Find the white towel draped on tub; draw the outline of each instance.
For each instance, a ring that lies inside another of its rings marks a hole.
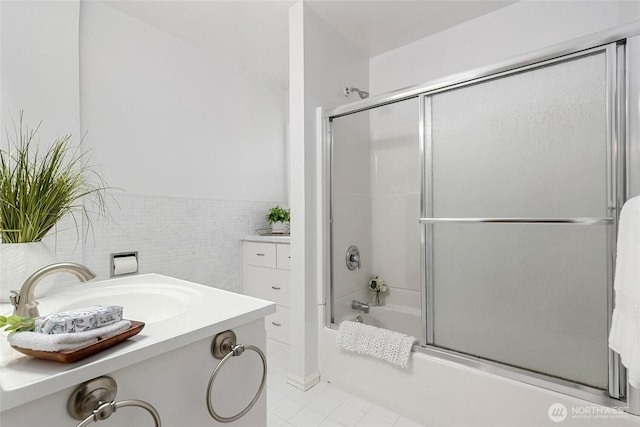
[[[617,246],[616,267],[614,284],[615,294],[615,303],[609,340],[610,348],[620,354],[623,365],[627,368],[629,382],[635,387],[640,387],[640,196],[628,200],[623,206],[620,216]]]
[[[77,349],[114,335],[131,327],[131,322],[128,320],[121,320],[122,321],[106,326],[82,332],[53,334],[47,334],[35,332],[20,332],[9,335],[8,340],[11,345],[27,349],[52,352]]]
[[[339,327],[336,343],[338,348],[359,353],[380,359],[404,368],[407,367],[412,347],[416,339],[413,337],[396,332],[360,323],[348,321],[343,321]]]

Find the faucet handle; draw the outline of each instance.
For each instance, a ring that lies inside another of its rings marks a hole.
[[[20,297],[20,296],[19,292],[15,290],[11,290],[10,292],[11,294],[9,297],[11,304],[15,307],[13,308],[17,308]]]

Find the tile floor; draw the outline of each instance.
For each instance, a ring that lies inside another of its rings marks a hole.
[[[288,353],[288,346],[269,339],[267,343],[269,369],[267,387],[267,427],[423,427],[423,426],[396,413],[386,409],[339,389],[324,381],[304,392],[286,383],[286,373]]]

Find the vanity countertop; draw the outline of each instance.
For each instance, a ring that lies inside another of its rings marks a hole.
[[[145,274],[109,280],[83,283],[39,298],[39,307],[42,314],[91,305],[103,300],[105,304],[121,303],[124,307],[124,317],[147,323],[141,333],[109,349],[74,363],[62,363],[32,358],[12,349],[4,336],[0,337],[0,412],[9,409],[76,385],[85,381],[134,364],[212,336],[222,331],[238,327],[264,317],[276,311],[274,303],[256,298],[157,274]],[[11,314],[13,307],[9,304],[0,304],[0,314]]]
[[[250,235],[245,237],[241,240],[252,242],[271,243],[290,244],[290,235]]]

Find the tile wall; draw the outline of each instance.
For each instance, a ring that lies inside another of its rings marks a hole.
[[[111,253],[139,251],[139,273],[159,273],[239,293],[242,289],[242,272],[241,263],[242,253],[241,240],[245,235],[254,234],[256,229],[267,227],[264,218],[269,208],[279,202],[214,200],[120,193],[115,193],[110,206],[111,219],[98,218],[93,214],[91,226],[83,225],[85,236],[78,238],[72,218],[67,218],[59,224],[57,234],[48,236],[45,242],[60,261],[66,260],[83,263],[97,273],[99,279],[109,279],[109,262]],[[60,276],[59,283],[65,284],[70,281]]]

